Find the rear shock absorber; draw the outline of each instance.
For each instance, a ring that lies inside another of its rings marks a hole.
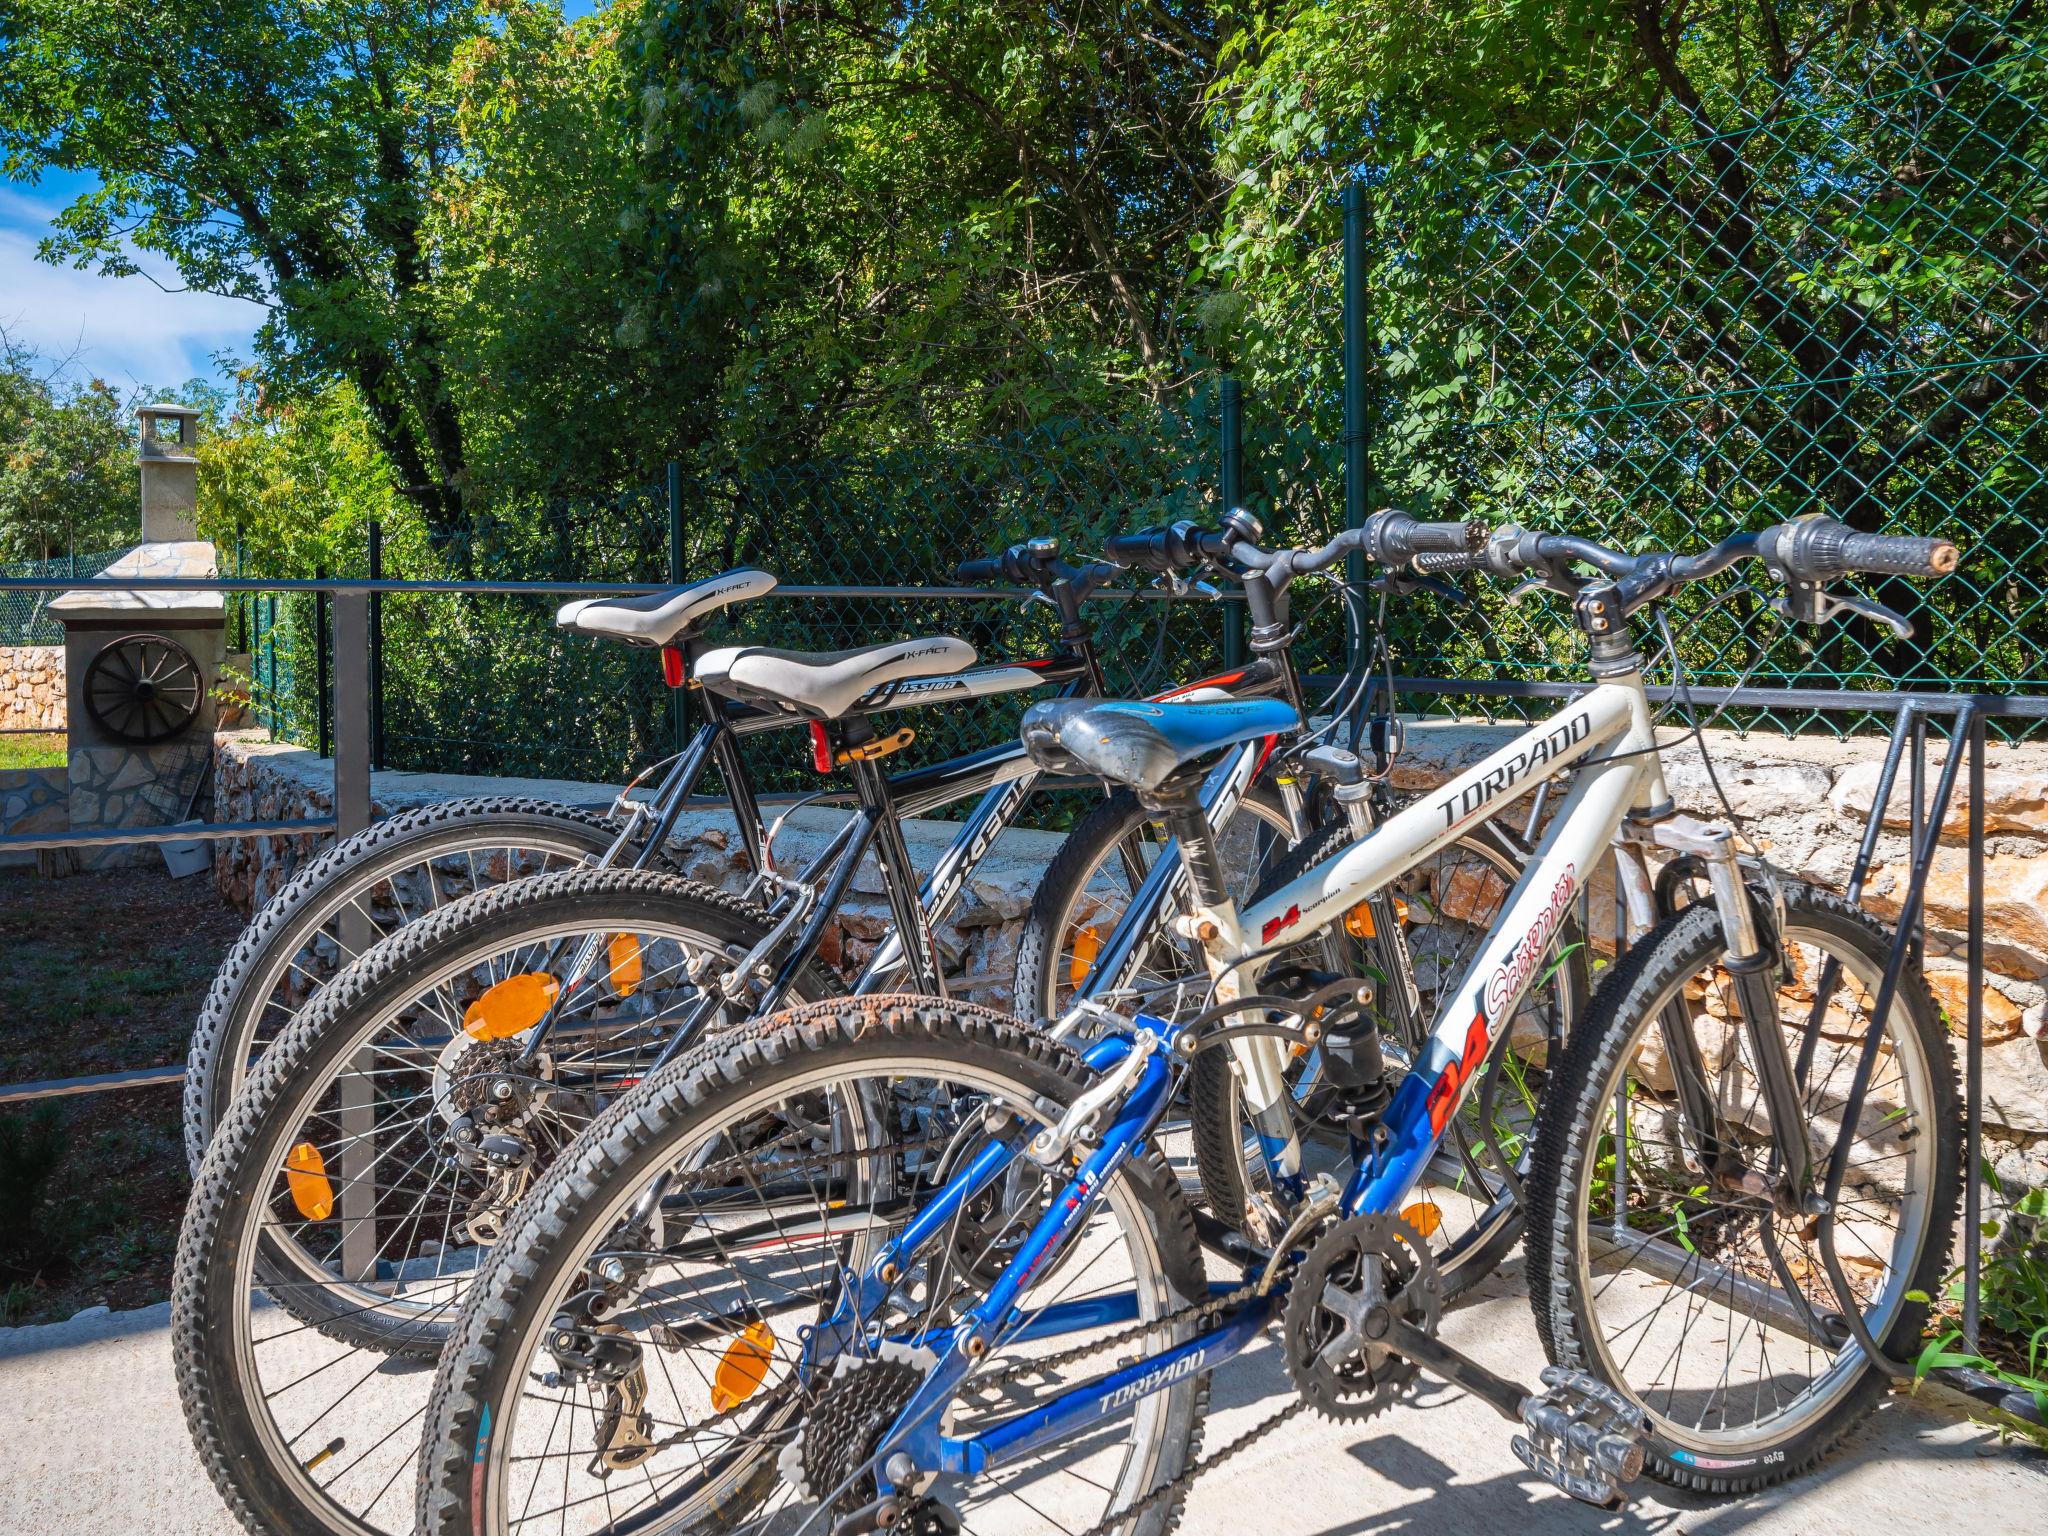
[[[1292,1203],[1302,1198],[1302,1155],[1287,1084],[1288,1059],[1282,1042],[1271,1037],[1259,1036],[1233,1040],[1228,1044],[1239,1069],[1242,1099],[1274,1185]],[[1161,797],[1156,805],[1179,847],[1188,872],[1197,911],[1235,911],[1214,838],[1192,786],[1180,793]],[[1229,1002],[1239,993],[1239,980],[1234,972],[1218,979],[1217,1002]]]

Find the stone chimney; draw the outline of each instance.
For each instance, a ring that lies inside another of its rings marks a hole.
[[[169,403],[153,403],[137,407],[140,430],[137,459],[140,475],[141,539],[144,544],[193,541],[197,533],[197,409]]]

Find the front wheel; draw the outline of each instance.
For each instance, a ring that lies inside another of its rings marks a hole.
[[[418,1530],[437,1536],[561,1531],[820,1532],[876,1496],[875,1453],[952,1323],[981,1298],[1064,1180],[1021,1157],[913,1250],[861,1334],[842,1340],[828,1331],[846,1274],[865,1272],[958,1170],[1002,1140],[1024,1140],[1071,1104],[1088,1075],[1070,1048],[982,1007],[903,996],[829,1002],[791,1011],[711,1038],[601,1120],[534,1192],[485,1266],[440,1363],[421,1454]],[[943,1415],[947,1435],[974,1437],[1127,1358],[1186,1342],[1207,1286],[1189,1210],[1155,1151],[1124,1162],[1065,1251],[1026,1278],[1013,1313]],[[1171,1488],[1191,1464],[1207,1378],[1189,1374],[1104,1415],[1043,1453],[1020,1449],[980,1474],[940,1475],[927,1491],[968,1532],[1114,1529],[1126,1536],[1166,1536],[1178,1510]],[[1064,1325],[1036,1339],[1021,1325],[1058,1303]]]
[[[1878,1346],[1894,1357],[1914,1347],[1951,1247],[1958,1191],[1957,1104],[1950,1045],[1919,974],[1905,974],[1879,1035],[1868,1092],[1855,1125],[1843,1124],[1892,937],[1881,925],[1834,894],[1786,883],[1774,1019],[1795,1065],[1809,1058],[1798,1090],[1818,1181],[1841,1138],[1848,1139],[1848,1170],[1833,1211],[1835,1244],[1853,1294],[1838,1298],[1823,1262],[1815,1216],[1789,1215],[1772,1199],[1778,1134],[1762,1092],[1753,1039],[1737,1005],[1718,913],[1710,901],[1688,907],[1637,943],[1608,977],[1576,1031],[1544,1105],[1529,1188],[1531,1302],[1551,1361],[1589,1371],[1643,1408],[1652,1429],[1648,1470],[1670,1483],[1725,1495],[1746,1492],[1794,1477],[1826,1453],[1866,1410],[1885,1379],[1854,1341],[1840,1307],[1855,1305]]]

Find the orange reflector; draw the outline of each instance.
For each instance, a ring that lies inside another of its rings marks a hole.
[[[492,985],[466,1009],[463,1022],[464,1032],[478,1040],[494,1040],[520,1033],[538,1023],[545,1015],[559,993],[559,982],[546,973],[521,973]]]
[[[1073,943],[1073,950],[1069,963],[1069,980],[1071,985],[1078,987],[1085,981],[1100,951],[1100,935],[1098,926],[1091,924],[1077,930]]]
[[[777,1338],[764,1320],[756,1320],[728,1346],[715,1371],[712,1392],[713,1412],[723,1413],[743,1402],[759,1388],[767,1373]]]
[[[1403,1208],[1401,1215],[1425,1239],[1435,1234],[1442,1222],[1442,1213],[1434,1203],[1420,1202]]]
[[[1344,919],[1344,927],[1347,933],[1355,938],[1368,939],[1376,936],[1376,929],[1368,901],[1357,905],[1346,913]]]
[[[609,957],[608,978],[611,986],[621,997],[630,997],[639,987],[643,978],[643,965],[641,945],[635,935],[620,933],[611,938],[608,951]]]
[[[301,1142],[292,1147],[286,1159],[286,1175],[293,1203],[300,1213],[309,1220],[324,1221],[333,1213],[334,1201],[332,1185],[326,1176],[324,1160],[318,1149],[310,1142]]]

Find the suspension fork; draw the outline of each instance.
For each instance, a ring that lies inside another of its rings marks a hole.
[[[1813,1164],[1794,1059],[1778,1022],[1777,979],[1781,964],[1780,936],[1769,928],[1741,875],[1731,828],[1680,815],[1668,817],[1648,829],[1648,838],[1661,848],[1701,859],[1727,947],[1722,964],[1732,977],[1736,1008],[1750,1046],[1772,1125],[1772,1141],[1778,1160],[1776,1189],[1748,1188],[1748,1193],[1772,1195],[1780,1211],[1804,1216],[1812,1186]],[[1661,1022],[1681,1103],[1702,1134],[1702,1154],[1708,1173],[1721,1183],[1738,1178],[1747,1186],[1757,1181],[1741,1168],[1737,1138],[1728,1130],[1682,1000],[1674,999]]]

